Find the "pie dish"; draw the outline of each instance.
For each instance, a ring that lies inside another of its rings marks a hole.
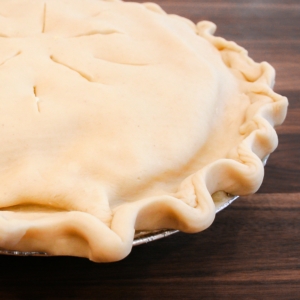
[[[282,123],[286,115],[287,99],[272,90],[275,72],[267,62],[255,63],[240,46],[213,35],[217,26],[205,20],[196,24],[182,17],[166,14],[158,5],[151,3],[141,4],[118,1],[87,0],[1,0],[0,5],[0,107],[0,137],[1,141],[0,160],[1,179],[0,200],[0,248],[28,252],[43,252],[53,255],[71,255],[85,257],[98,262],[103,262],[120,260],[130,253],[135,232],[144,230],[173,229],[189,232],[198,232],[205,229],[213,222],[216,210],[212,195],[218,193],[241,195],[253,193],[259,188],[263,178],[263,159],[277,147],[277,136],[273,127]]]

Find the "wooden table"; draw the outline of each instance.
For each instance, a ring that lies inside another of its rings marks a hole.
[[[179,14],[189,18],[196,22],[205,19],[215,22],[218,26],[217,34],[234,41],[248,49],[251,57],[258,61],[267,60],[277,69],[277,79],[276,92],[289,97],[290,105],[288,117],[284,125],[278,128],[280,145],[268,162],[264,183],[256,195],[241,198],[224,211],[217,215],[215,223],[206,231],[195,235],[177,234],[169,238],[135,248],[129,256],[121,262],[109,264],[95,264],[85,259],[60,257],[54,258],[22,257],[0,256],[1,273],[0,278],[0,299],[166,299],[300,299],[300,113],[300,0],[256,0],[252,1],[240,0],[161,0],[157,1],[167,12]]]

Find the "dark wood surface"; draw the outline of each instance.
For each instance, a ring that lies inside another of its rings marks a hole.
[[[267,60],[277,69],[277,82],[275,90],[289,98],[290,104],[287,120],[278,130],[280,145],[268,162],[264,183],[256,195],[241,198],[224,211],[217,215],[216,221],[207,231],[198,234],[190,235],[180,233],[163,240],[134,248],[130,256],[120,262],[109,264],[96,264],[84,259],[63,257],[49,258],[0,256],[0,299],[171,299],[300,299],[300,99],[300,0],[257,0],[253,1],[239,0],[169,0],[156,1],[168,12],[182,15],[196,21],[207,19],[214,22],[218,25],[217,35],[233,40],[248,49],[251,57],[258,61]]]

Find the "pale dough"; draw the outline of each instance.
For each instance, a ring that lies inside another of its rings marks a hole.
[[[112,261],[121,259],[130,252],[135,230],[148,230],[160,228],[174,228],[187,232],[196,232],[207,228],[214,220],[215,208],[211,195],[219,190],[238,195],[256,192],[263,178],[262,158],[274,150],[277,144],[277,136],[272,126],[283,122],[288,100],[272,91],[274,71],[267,63],[255,64],[247,55],[246,51],[235,44],[213,36],[215,26],[209,22],[201,22],[196,25],[182,17],[167,15],[158,5],[95,0],[1,0],[0,5],[0,205],[0,248],[24,251],[43,251],[53,255],[70,255],[83,256],[95,261]]]

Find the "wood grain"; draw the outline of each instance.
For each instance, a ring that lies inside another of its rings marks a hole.
[[[245,0],[215,0],[211,1],[197,0],[161,0],[157,1],[167,12],[179,14],[191,19],[195,22],[206,19],[214,22],[219,26],[216,34],[235,41],[249,50],[250,56],[257,61],[267,61],[275,67],[277,72],[276,91],[288,97],[290,104],[287,120],[278,130],[280,143],[278,149],[271,156],[267,165],[264,183],[256,195],[241,198],[224,211],[218,214],[214,224],[207,230],[199,234],[191,235],[180,233],[166,239],[134,248],[131,254],[123,261],[111,264],[96,264],[84,259],[64,257],[48,258],[1,256],[0,299],[171,299],[273,299],[295,300],[300,298],[300,149],[300,0],[255,0],[250,2]]]
[[[179,234],[157,242],[135,248],[130,256],[121,262],[110,264],[95,264],[84,259],[72,258],[35,258],[1,257],[0,262],[5,274],[1,279],[1,285],[6,288],[0,290],[0,296],[12,294],[17,299],[25,294],[28,298],[52,299],[59,296],[63,299],[71,297],[97,299],[101,296],[107,299],[167,299],[171,298],[178,299],[226,299],[242,296],[246,299],[295,299],[300,290],[300,218],[300,193],[293,194],[260,194],[241,198],[230,207],[218,215],[214,225],[204,232],[195,235]]]

